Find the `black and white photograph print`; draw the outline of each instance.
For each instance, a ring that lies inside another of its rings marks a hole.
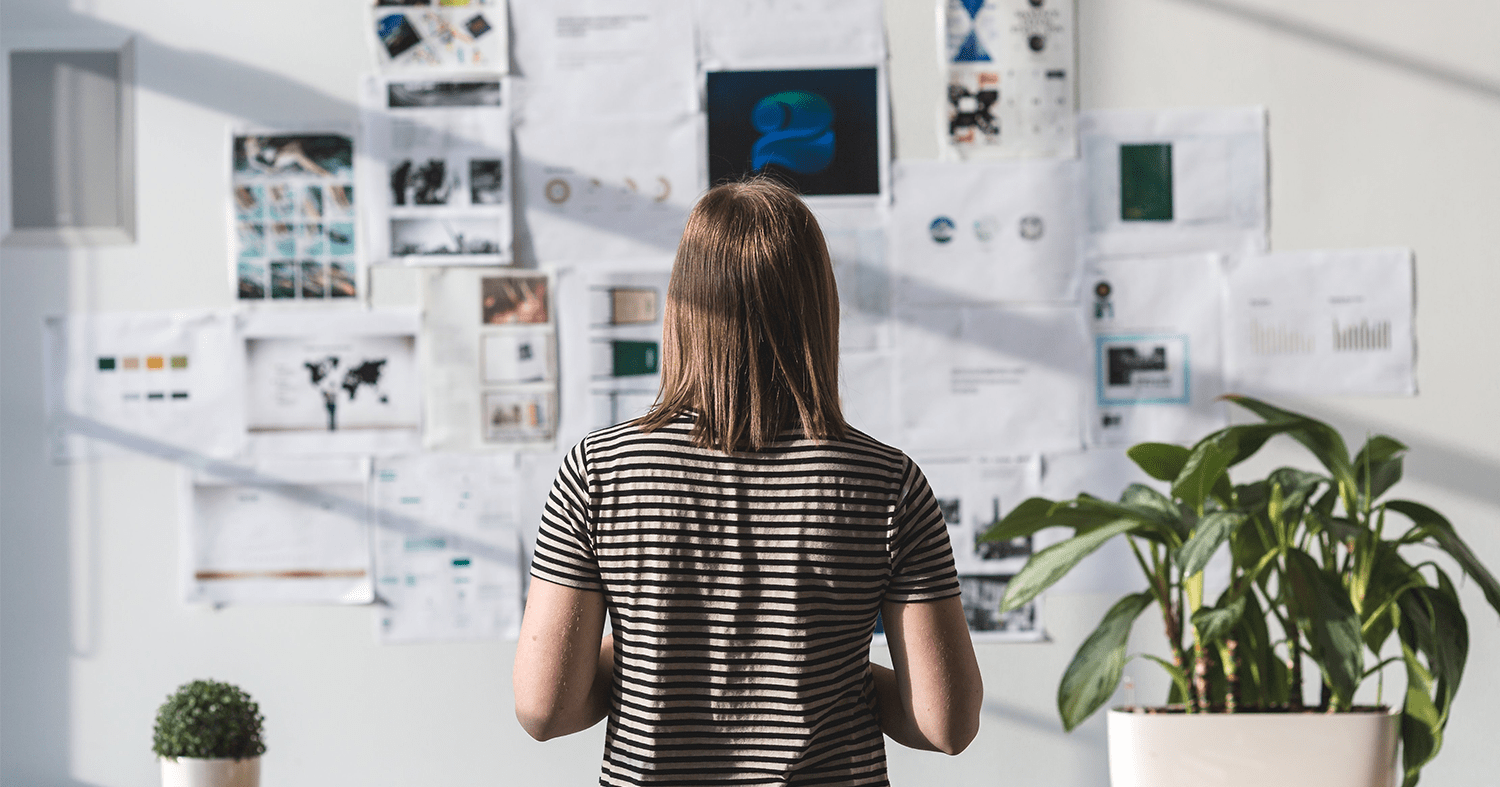
[[[395,206],[445,206],[449,204],[450,197],[458,187],[458,172],[450,170],[445,160],[440,158],[402,159],[392,162],[390,172],[391,204]]]
[[[452,218],[393,218],[390,223],[391,231],[390,249],[393,257],[428,256],[498,255],[504,252],[501,242],[501,226],[497,217],[456,217]]]
[[[353,150],[353,137],[340,134],[312,134],[258,135],[236,135],[234,147],[234,174],[236,178],[260,176],[280,177],[287,176],[308,176],[346,180],[352,178]],[[291,194],[286,197],[290,203]]]
[[[392,82],[387,86],[387,106],[393,108],[456,107],[498,107],[502,105],[501,84],[498,80],[459,80],[447,81],[416,80]]]
[[[504,188],[504,162],[499,159],[470,159],[469,164],[470,203],[474,205],[500,205],[508,202]]]
[[[1007,585],[1013,575],[960,575],[959,579],[963,608],[970,631],[977,634],[991,634],[999,638],[1021,640],[1039,640],[1045,637],[1037,601],[1032,601],[1015,610],[1002,613],[1000,607]]]

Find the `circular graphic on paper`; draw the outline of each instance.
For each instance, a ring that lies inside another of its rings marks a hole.
[[[1045,36],[1039,35],[1033,35],[1028,38],[1028,45],[1031,51],[1036,52],[1040,52],[1044,50],[1046,46],[1046,40]]]
[[[989,242],[994,236],[998,226],[998,222],[993,216],[986,216],[974,221],[974,230],[977,238],[982,242]]]
[[[671,182],[665,177],[657,177],[661,187],[660,193],[653,197],[653,201],[658,203],[665,202],[669,197],[671,193]]]
[[[1044,223],[1040,216],[1030,215],[1022,218],[1019,225],[1019,231],[1020,235],[1024,240],[1031,241],[1035,241],[1041,238],[1044,233]]]
[[[950,218],[945,216],[939,216],[933,220],[929,226],[930,233],[934,242],[942,244],[951,241],[956,226],[954,221]]]
[[[571,189],[567,182],[560,178],[555,178],[547,182],[544,188],[544,194],[547,200],[555,204],[560,204],[568,200],[571,194]]]
[[[1096,297],[1102,300],[1108,298],[1112,292],[1112,286],[1106,281],[1101,281],[1096,284],[1094,290]]]

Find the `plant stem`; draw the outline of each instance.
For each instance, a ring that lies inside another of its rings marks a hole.
[[[1330,685],[1325,681],[1321,684],[1320,695],[1320,700],[1318,708],[1321,712],[1331,712],[1332,708],[1332,690]]]
[[[1209,654],[1200,642],[1194,641],[1194,658],[1193,683],[1198,711],[1207,712],[1210,708],[1210,703],[1208,675],[1210,660]]]
[[[1238,697],[1240,684],[1237,660],[1237,640],[1229,637],[1224,644],[1222,659],[1226,682],[1225,703],[1225,712],[1230,713],[1236,713],[1238,708]]]
[[[1290,689],[1288,699],[1288,706],[1294,710],[1300,710],[1304,708],[1303,693],[1303,683],[1301,663],[1301,650],[1300,641],[1295,622],[1290,620],[1287,630],[1289,655],[1288,662]]]

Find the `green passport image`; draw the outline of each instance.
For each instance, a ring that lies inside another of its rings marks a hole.
[[[635,341],[617,340],[612,342],[612,375],[616,377],[651,375],[657,373],[659,364],[659,354],[657,342],[651,341]]]
[[[1170,144],[1128,144],[1120,146],[1121,221],[1171,221],[1173,217],[1172,151]]]

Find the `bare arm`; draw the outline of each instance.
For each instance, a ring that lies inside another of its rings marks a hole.
[[[912,748],[956,754],[964,750],[977,733],[983,693],[982,680],[959,597],[930,602],[906,603],[886,602],[881,610],[894,670],[872,664],[882,731],[897,742]]]
[[[606,716],[610,707],[613,665],[613,637],[601,637],[604,618],[604,598],[599,592],[579,590],[533,577],[522,623],[513,673],[516,714],[523,728],[536,740],[545,740],[587,729]]]

